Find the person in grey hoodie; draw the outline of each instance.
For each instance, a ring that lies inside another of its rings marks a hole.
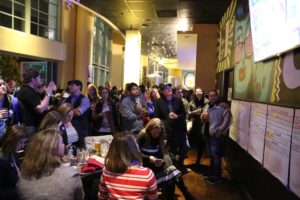
[[[200,117],[204,124],[202,130],[207,138],[208,149],[210,156],[210,173],[206,181],[207,183],[212,184],[220,183],[222,181],[221,176],[221,159],[223,155],[224,151],[225,143],[228,136],[228,130],[232,122],[232,115],[229,106],[225,103],[218,103],[219,97],[217,91],[211,90],[209,93],[209,103],[204,107],[203,112]]]
[[[136,135],[142,130],[144,126],[144,122],[143,120],[145,116],[148,116],[148,111],[146,103],[140,96],[140,92],[139,88],[137,84],[132,82],[127,85],[128,96],[123,99],[120,104],[120,108],[119,108],[122,118],[123,125],[124,127],[124,131],[127,131],[132,133]]]

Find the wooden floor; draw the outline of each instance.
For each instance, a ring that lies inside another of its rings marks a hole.
[[[183,177],[185,184],[193,196],[198,200],[246,200],[250,199],[244,196],[239,187],[235,182],[231,180],[229,176],[226,172],[226,164],[227,163],[223,162],[223,167],[222,172],[223,182],[215,185],[211,185],[206,183],[204,179],[200,174],[200,169],[194,164],[196,159],[195,158],[195,150],[191,149],[189,153],[187,159],[185,159],[185,165],[193,171],[183,175]],[[91,178],[86,178],[82,179],[86,194],[86,200],[96,200],[98,191],[99,177],[89,177]],[[206,155],[201,161],[201,169],[206,168],[208,169],[209,163],[209,159]],[[185,199],[181,192],[176,187],[175,196],[175,200],[183,200]]]
[[[222,168],[222,172],[223,182],[218,184],[212,185],[206,183],[204,179],[200,174],[200,166],[196,167],[195,162],[196,158],[195,154],[195,150],[191,149],[189,153],[187,159],[185,159],[185,165],[193,171],[188,173],[183,176],[184,181],[189,190],[197,200],[248,200],[242,193],[240,188],[235,182],[230,179],[230,177],[226,171],[226,163],[227,162],[223,161]],[[208,156],[204,156],[204,157],[201,161],[201,170],[206,169],[208,170],[209,164],[209,160]],[[176,194],[177,200],[183,200],[185,199],[181,192],[176,187]]]

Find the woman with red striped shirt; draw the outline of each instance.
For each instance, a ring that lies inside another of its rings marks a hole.
[[[129,134],[121,133],[115,133],[113,139],[108,152],[107,156],[105,160],[105,166],[102,173],[99,186],[99,191],[98,195],[100,200],[109,199],[109,200],[120,199],[126,199],[141,200],[143,199],[154,200],[158,199],[156,179],[154,173],[148,168],[142,167],[142,158],[139,151],[138,146],[133,136]]]

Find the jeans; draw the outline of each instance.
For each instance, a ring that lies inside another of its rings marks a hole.
[[[190,147],[187,135],[186,133],[174,133],[171,135],[169,135],[167,139],[169,143],[169,151],[174,155],[178,155],[178,159],[176,163],[174,164],[178,167],[183,167],[183,163],[186,156],[190,148]]]
[[[222,166],[221,160],[224,153],[225,148],[226,136],[217,137],[211,136],[208,139],[208,148],[210,156],[210,176],[212,176],[216,178],[221,178],[221,164]]]
[[[184,137],[183,141],[179,155],[178,163],[183,166],[184,160],[186,158],[186,154],[187,155],[190,148],[190,146],[187,134],[185,134],[185,139]]]

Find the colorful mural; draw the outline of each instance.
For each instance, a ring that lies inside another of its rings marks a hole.
[[[239,8],[240,4],[237,7],[235,27],[234,30],[234,51],[233,55],[234,75],[234,97],[240,99],[252,100],[257,101],[269,101],[271,98],[274,77],[275,61],[271,60],[263,62],[254,63],[253,56],[252,36],[251,34],[250,19],[248,10],[246,9]]]
[[[231,56],[233,44],[234,25],[235,19],[235,15],[234,15],[236,4],[236,0],[233,0],[231,4],[223,16],[219,25],[218,49],[218,57],[217,72],[219,72],[223,71],[227,69],[233,68],[233,66],[231,62]]]
[[[273,103],[283,105],[296,106],[300,106],[300,49],[293,51],[282,56],[255,63],[253,57],[253,51],[251,29],[248,4],[248,0],[234,0],[223,17],[220,23],[220,28],[218,54],[218,65],[217,72],[225,70],[234,66],[234,84],[233,95],[235,99],[254,101],[268,103]]]
[[[278,81],[276,84],[276,91],[275,95],[276,97],[275,102],[280,104],[287,105],[291,105],[299,107],[300,105],[300,50],[299,48],[291,52],[286,54],[282,59],[280,63],[280,65],[278,65],[278,74],[276,78]]]

